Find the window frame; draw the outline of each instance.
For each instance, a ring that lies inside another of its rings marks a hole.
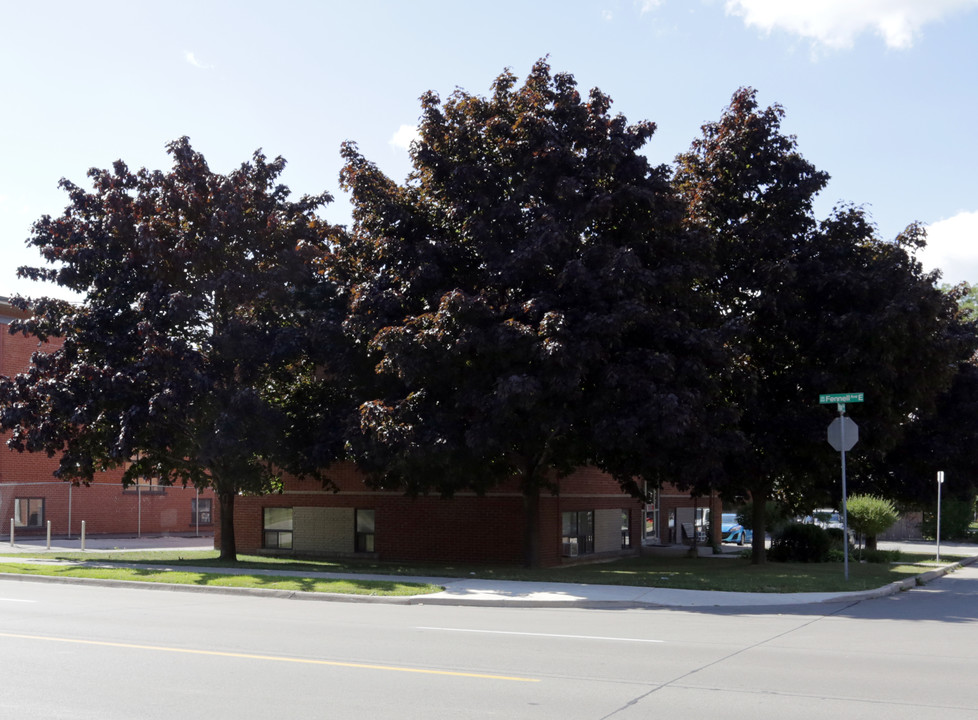
[[[14,497],[14,511],[13,516],[15,528],[33,529],[34,528],[43,528],[45,524],[46,508],[46,498],[42,497]],[[34,523],[30,522],[32,515],[32,508],[36,502],[39,504],[38,522]],[[21,510],[22,506],[25,508],[26,512],[22,513]],[[22,521],[22,516],[26,520]]]
[[[191,516],[190,525],[213,525],[213,498],[191,498]],[[201,510],[201,506],[206,506],[205,510]],[[206,515],[206,520],[203,516]]]
[[[376,510],[372,508],[356,508],[354,514],[354,551],[357,553],[371,553],[375,552],[376,521]]]
[[[585,510],[562,511],[561,516],[561,540],[563,557],[576,557],[595,553],[595,510]],[[582,519],[584,527],[582,531]]]
[[[294,546],[294,507],[262,507],[262,549],[281,550],[292,550]],[[272,525],[287,524],[287,527],[270,527],[269,520],[269,514],[277,511],[288,512],[288,520],[273,520]]]
[[[154,477],[140,476],[133,482],[127,486],[123,487],[123,494],[145,494],[162,495],[166,494],[167,486],[160,484],[159,478]]]

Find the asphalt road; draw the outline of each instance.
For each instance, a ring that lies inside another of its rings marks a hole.
[[[701,718],[900,718],[953,720],[978,716],[978,569],[969,566],[927,586],[893,596],[854,603],[787,607],[693,610],[658,609],[606,610],[331,603],[0,580],[0,717],[119,720],[167,718],[485,718],[644,719],[662,716]]]

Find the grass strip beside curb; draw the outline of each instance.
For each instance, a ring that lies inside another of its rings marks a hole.
[[[76,565],[7,562],[0,564],[0,573],[15,575],[27,575],[60,578],[79,578],[128,582],[159,583],[205,587],[218,587],[239,588],[388,597],[401,597],[422,595],[440,592],[443,588],[437,585],[379,580],[359,580],[239,574],[209,573],[168,569],[154,570],[120,567],[88,567]]]

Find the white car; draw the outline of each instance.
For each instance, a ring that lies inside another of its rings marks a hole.
[[[823,508],[817,509],[812,513],[811,520],[806,519],[807,522],[811,522],[825,529],[835,528],[842,529],[843,525],[842,516],[840,512],[832,509]]]

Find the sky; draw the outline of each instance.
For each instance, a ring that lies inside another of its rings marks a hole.
[[[780,104],[786,110],[782,130],[796,136],[800,153],[832,178],[814,208],[821,219],[841,202],[866,207],[883,238],[892,239],[913,221],[928,226],[928,247],[917,255],[926,270],[940,269],[943,283],[978,282],[978,42],[978,0],[500,0],[490,3],[448,1],[214,0],[147,2],[0,0],[0,143],[0,295],[71,297],[60,287],[17,279],[17,266],[44,264],[36,249],[25,245],[33,223],[43,215],[60,216],[68,200],[57,184],[62,177],[88,188],[87,170],[123,159],[130,168],[170,168],[164,145],[186,134],[216,172],[230,172],[258,150],[289,161],[282,179],[296,195],[329,191],[336,199],[322,213],[333,223],[350,223],[349,201],[339,186],[340,144],[351,140],[392,179],[403,182],[410,170],[409,144],[420,115],[419,96],[431,89],[446,99],[457,87],[482,96],[505,68],[525,78],[535,61],[546,56],[553,71],[574,74],[582,92],[598,86],[629,121],[652,120],[658,131],[643,151],[655,164],[668,163],[687,150],[704,123],[718,120],[738,87],[755,87],[761,105]]]

